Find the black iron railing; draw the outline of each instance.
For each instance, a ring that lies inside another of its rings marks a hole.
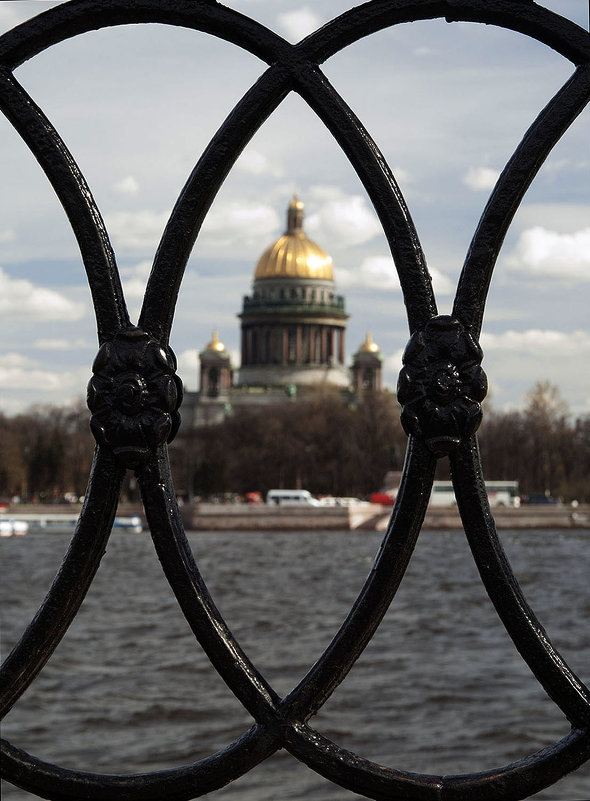
[[[2,667],[2,714],[10,710],[44,666],[73,620],[94,577],[107,544],[125,470],[136,471],[155,549],[183,612],[210,661],[255,721],[250,729],[227,748],[193,764],[169,770],[125,776],[82,773],[43,762],[6,741],[2,743],[3,774],[7,781],[51,799],[191,799],[223,786],[282,748],[335,783],[375,799],[495,801],[524,798],[558,780],[590,758],[590,692],[561,659],[523,596],[498,539],[483,482],[476,437],[486,385],[478,339],[489,285],[499,248],[522,197],[549,152],[590,99],[590,34],[530,0],[374,0],[351,10],[294,46],[258,23],[211,0],[71,0],[19,26],[0,39],[0,102],[2,110],[37,158],[68,214],[82,254],[96,311],[99,346],[87,394],[97,446],[84,505],[71,545],[40,609]],[[298,93],[326,125],[360,177],[378,215],[394,258],[404,295],[411,335],[397,392],[409,441],[401,487],[378,558],[350,613],[324,653],[291,692],[282,699],[245,654],[220,615],[200,575],[183,530],[170,473],[167,445],[177,431],[181,386],[168,340],[184,268],[208,209],[243,147],[290,92]],[[447,456],[467,537],[485,587],[515,645],[542,686],[572,724],[570,734],[552,746],[492,771],[454,776],[420,775],[372,763],[335,745],[308,723],[345,677],[374,634],[402,580],[422,524],[438,458]],[[363,126],[317,66],[348,45],[386,27],[409,21],[434,18],[490,24],[507,28],[548,45],[574,65],[574,73],[535,120],[502,173],[484,211],[465,260],[451,316],[439,316],[422,248],[402,194],[385,160]],[[199,160],[176,203],[156,254],[137,327],[130,321],[111,244],[98,209],[77,164],[47,117],[13,77],[13,69],[52,45],[90,30],[122,24],[157,22],[208,32],[255,54],[270,66],[230,113]]]

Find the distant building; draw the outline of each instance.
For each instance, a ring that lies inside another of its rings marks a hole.
[[[344,296],[336,294],[332,259],[324,250],[306,236],[303,227],[303,203],[294,197],[287,209],[287,227],[285,233],[265,250],[256,264],[251,295],[244,296],[241,314],[241,365],[236,372],[230,362],[230,358],[216,331],[201,354],[200,387],[199,392],[186,392],[182,410],[184,419],[196,427],[218,424],[236,408],[291,402],[309,397],[319,389],[328,388],[341,394],[343,402],[352,403],[363,391],[381,391],[382,354],[369,334],[354,356],[352,366],[346,367],[345,338],[347,319]]]

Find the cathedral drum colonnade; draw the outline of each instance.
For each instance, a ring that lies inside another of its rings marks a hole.
[[[348,387],[349,377],[345,364],[345,332],[347,316],[343,297],[335,293],[332,258],[307,236],[303,229],[303,203],[294,197],[288,207],[286,233],[264,251],[256,266],[252,295],[245,297],[242,313],[242,364],[239,375],[238,385],[290,383],[301,384],[315,384],[322,381],[338,386]]]

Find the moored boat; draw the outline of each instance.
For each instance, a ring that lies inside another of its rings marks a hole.
[[[45,513],[28,513],[16,514],[5,520],[0,520],[0,536],[5,537],[28,533],[71,533],[75,528],[79,518],[79,514]],[[116,516],[113,525],[113,530],[121,530],[132,533],[141,533],[143,529],[142,520],[139,515],[129,515],[125,516]]]
[[[10,518],[0,520],[0,537],[22,536],[26,534],[29,527],[27,521]]]

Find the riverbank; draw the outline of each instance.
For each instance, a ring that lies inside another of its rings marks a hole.
[[[315,507],[311,506],[283,507],[260,505],[199,503],[193,505],[186,504],[179,507],[186,530],[201,531],[274,531],[353,530],[381,531],[386,529],[392,508],[373,504],[361,504],[349,506]],[[497,529],[590,529],[590,504],[575,507],[563,505],[525,505],[518,509],[497,508],[493,510]],[[430,530],[454,530],[463,528],[457,509],[452,507],[430,507],[427,512],[423,528]],[[2,516],[13,519],[32,514],[47,515],[76,514],[77,507],[56,505],[21,505],[12,505]],[[139,516],[146,530],[147,526],[143,509],[140,504],[120,504],[117,515],[123,517]]]
[[[363,530],[384,531],[391,515],[391,508],[373,504],[342,507],[271,507],[264,505],[221,505],[202,503],[191,508],[187,506],[181,508],[184,524],[188,530],[214,531],[221,530]],[[497,529],[569,529],[573,528],[590,529],[590,505],[576,507],[554,505],[540,506],[531,505],[515,509],[498,508],[493,511]],[[422,528],[432,530],[453,530],[463,528],[457,508],[449,507],[429,507]]]

